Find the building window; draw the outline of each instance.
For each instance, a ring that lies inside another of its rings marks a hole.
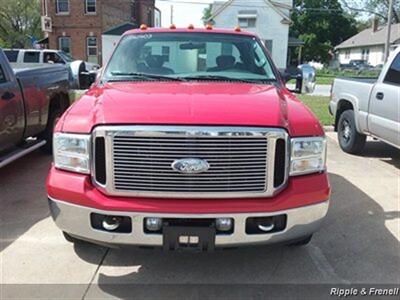
[[[246,18],[240,17],[239,20],[239,27],[244,28],[255,28],[256,26],[256,18]]]
[[[71,54],[71,39],[68,37],[60,37],[59,40],[59,49],[69,54]]]
[[[96,14],[96,0],[85,0],[85,13],[88,14]]]
[[[345,59],[350,59],[351,50],[345,50]]]
[[[87,40],[87,55],[90,56],[97,56],[97,38],[95,37],[88,37]]]
[[[268,50],[272,56],[273,44],[273,40],[265,40],[265,45]]]
[[[56,0],[56,13],[59,14],[69,14],[69,0]]]
[[[164,62],[169,62],[170,60],[170,47],[166,46],[162,46],[162,55],[164,59]]]
[[[370,50],[368,49],[362,49],[362,60],[368,61],[369,59],[369,54]]]

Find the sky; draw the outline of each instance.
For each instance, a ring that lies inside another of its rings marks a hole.
[[[162,27],[169,27],[171,24],[171,6],[173,6],[173,23],[178,27],[186,27],[190,24],[199,27],[203,26],[202,17],[204,8],[208,7],[209,3],[210,4],[214,2],[211,0],[156,0],[156,7],[161,10],[161,19]]]

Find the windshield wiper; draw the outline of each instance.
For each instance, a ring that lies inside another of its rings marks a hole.
[[[173,77],[161,75],[132,72],[120,72],[116,71],[110,73],[115,76],[128,77],[136,79],[155,80],[163,80],[180,81],[184,81],[184,79],[180,78]],[[106,81],[123,81],[122,79],[118,78],[111,78]]]
[[[276,79],[267,79],[269,78],[263,79],[250,79],[234,78],[226,76],[218,75],[201,75],[197,76],[192,76],[178,77],[178,78],[186,80],[212,80],[231,81],[249,83],[272,82],[276,81]]]

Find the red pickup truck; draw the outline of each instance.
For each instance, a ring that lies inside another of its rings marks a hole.
[[[50,209],[55,222],[69,241],[84,240],[99,243],[120,245],[159,246],[167,250],[189,249],[204,250],[252,244],[286,242],[296,245],[307,244],[327,213],[330,191],[326,167],[326,143],[323,129],[315,117],[285,86],[286,73],[282,76],[273,64],[267,50],[255,35],[237,30],[198,29],[190,28],[148,29],[143,26],[139,29],[125,33],[110,60],[90,90],[65,112],[56,126],[54,136],[54,163],[48,176],[47,187]],[[297,91],[312,90],[316,75],[305,67],[298,78]]]

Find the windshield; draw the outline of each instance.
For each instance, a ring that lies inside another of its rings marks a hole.
[[[141,80],[164,80],[168,79],[195,80],[231,80],[267,82],[276,80],[270,61],[266,55],[264,50],[256,38],[249,36],[226,34],[198,33],[145,33],[128,35],[123,38],[112,57],[105,72],[103,80],[108,81]]]
[[[71,62],[75,60],[71,57],[71,55],[63,51],[62,51],[58,53],[66,62]]]

